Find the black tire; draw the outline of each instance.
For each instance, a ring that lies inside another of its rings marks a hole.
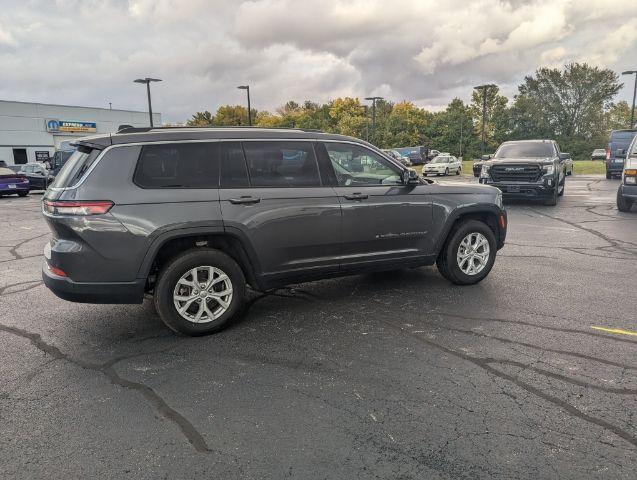
[[[612,177],[609,171],[606,171],[606,179],[611,179]]]
[[[19,192],[18,195],[20,197],[25,197],[30,193],[28,192]]]
[[[617,192],[617,197],[616,201],[618,210],[622,212],[628,212],[632,209],[633,201],[628,199],[621,194],[621,190],[619,188]]]
[[[478,220],[468,220],[458,225],[450,232],[444,245],[436,261],[437,267],[442,276],[453,283],[459,285],[469,285],[477,283],[486,277],[492,268],[495,261],[497,247],[494,233],[488,225]],[[485,236],[488,241],[490,250],[488,262],[481,271],[474,275],[469,275],[463,272],[458,265],[457,258],[458,249],[462,240],[471,233],[480,233]]]
[[[558,194],[559,186],[556,185],[553,190],[552,194],[549,198],[545,200],[544,204],[548,206],[556,206],[557,204],[558,198]]]
[[[461,171],[461,167],[459,167],[456,172],[456,175],[460,175]]]
[[[563,196],[565,191],[566,174],[564,178],[562,181],[558,186],[558,196]],[[559,187],[561,187],[561,191],[560,189]]]
[[[445,170],[444,175],[447,176],[449,175],[449,170],[448,166]]]
[[[218,332],[227,326],[238,311],[243,307],[245,296],[245,277],[240,267],[230,256],[219,250],[199,248],[184,252],[173,259],[160,272],[155,289],[154,300],[155,306],[160,317],[165,324],[175,332],[191,336],[198,336]],[[190,270],[202,266],[211,266],[221,269],[229,278],[233,291],[229,306],[225,312],[216,319],[206,323],[194,323],[181,316],[174,305],[173,293],[179,279]]]

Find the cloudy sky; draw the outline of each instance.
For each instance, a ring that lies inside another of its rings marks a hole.
[[[439,110],[455,96],[468,100],[472,86],[484,82],[498,83],[504,93],[512,97],[521,78],[541,66],[559,66],[571,61],[582,61],[616,70],[637,69],[637,0],[553,0],[545,1],[501,0],[248,0],[0,0],[0,99],[107,107],[145,110],[146,104],[143,86],[131,83],[135,77],[152,76],[165,80],[153,87],[154,108],[162,112],[164,121],[184,121],[197,110],[215,110],[220,104],[244,102],[244,92],[236,89],[238,84],[250,83],[254,108],[272,110],[289,99],[325,101],[335,97],[380,95],[393,101],[410,100],[423,107]],[[627,85],[617,98],[632,100],[632,89]]]

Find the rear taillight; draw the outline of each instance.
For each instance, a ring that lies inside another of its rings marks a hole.
[[[56,267],[52,266],[47,263],[47,266],[50,271],[54,274],[58,276],[65,277],[67,276],[65,272],[63,270]]]
[[[610,160],[611,151],[610,148],[606,148],[605,150],[606,158],[607,161]]]
[[[43,208],[46,213],[61,215],[74,215],[81,216],[105,214],[113,207],[114,203],[110,201],[57,201],[43,200]]]

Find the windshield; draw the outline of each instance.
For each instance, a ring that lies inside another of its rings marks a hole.
[[[518,143],[505,143],[500,146],[496,152],[493,158],[544,158],[554,156],[555,152],[552,144],[547,142],[522,142]]]
[[[448,163],[450,159],[448,158],[450,157],[442,157],[438,156],[434,158],[431,163]]]
[[[94,162],[101,152],[101,150],[89,148],[90,147],[80,146],[68,159],[51,185],[52,188],[61,188],[73,186],[83,175]]]

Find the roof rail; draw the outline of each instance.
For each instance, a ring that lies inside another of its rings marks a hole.
[[[302,131],[305,132],[318,132],[323,133],[323,131],[319,129],[310,129],[287,127],[269,127],[247,126],[172,126],[150,127],[135,127],[128,125],[120,125],[116,133],[143,133],[156,130],[187,129],[260,129],[269,130],[273,129]]]

